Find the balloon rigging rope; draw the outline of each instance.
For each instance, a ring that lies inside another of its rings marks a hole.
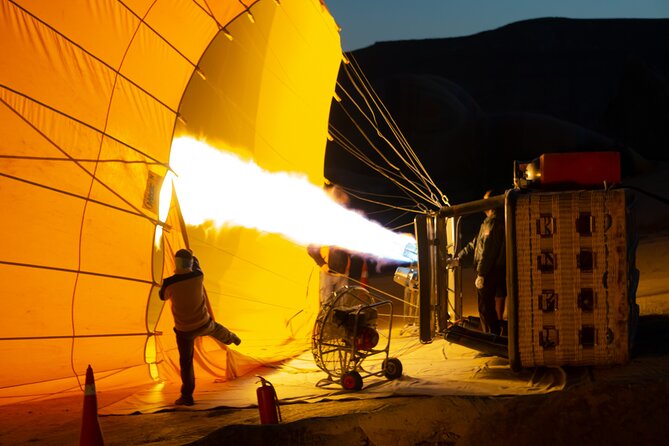
[[[121,4],[128,12],[134,16],[140,21],[141,25],[145,26],[149,30],[172,50],[185,61],[194,68],[199,69],[196,63],[192,61],[174,45],[170,41],[151,26],[145,21],[145,18],[138,15],[129,7],[121,0],[117,0],[117,3]],[[198,5],[198,2],[193,2],[197,5]],[[151,8],[147,11],[147,15],[148,13]]]
[[[419,208],[413,209],[395,205],[393,205],[376,200],[373,200],[362,196],[348,188],[344,188],[348,195],[350,195],[356,198],[373,204],[377,204],[388,208],[389,211],[391,209],[404,211],[407,213],[424,213],[424,211]]]
[[[147,164],[154,164],[170,169],[168,164],[160,161],[148,154],[140,150],[101,130],[94,127],[89,124],[39,101],[22,93],[12,89],[4,85],[0,85],[0,87],[18,96],[20,96],[63,117],[67,118],[80,125],[96,133],[101,136],[106,138],[125,147],[150,160]],[[18,116],[27,123],[30,124],[28,120],[22,115],[4,99],[0,98],[0,101]],[[78,160],[68,155],[68,160],[72,161],[76,161]],[[44,135],[40,132],[43,137]]]
[[[88,199],[84,196],[76,194],[56,188],[21,178],[10,175],[0,172],[0,176],[8,178],[17,181],[32,185],[33,186],[46,189],[51,191],[83,200],[87,200],[93,203],[121,212],[136,216],[140,218],[144,218],[148,220],[152,223],[158,226],[167,227],[165,223],[152,218],[145,214],[134,212],[128,209],[124,209],[116,206],[93,199]]]
[[[353,55],[349,53],[350,67],[364,88],[367,93],[373,100],[386,120],[386,123],[393,133],[410,160],[413,160],[412,169],[414,169],[419,177],[429,189],[430,184],[441,196],[445,204],[448,204],[448,199],[439,189],[430,176],[422,164],[419,158],[402,133],[399,127],[383,102],[376,92],[364,73]],[[347,65],[344,65],[350,80],[349,70]],[[355,80],[351,79],[355,86]],[[423,174],[418,173],[419,169]],[[405,159],[408,166],[409,164]]]
[[[380,130],[372,104],[383,118],[386,125],[391,131],[397,140],[406,155],[407,151],[406,145],[398,131],[395,130],[393,121],[387,117],[377,102],[364,83],[360,86],[356,81],[362,81],[355,69],[353,72],[356,76],[355,80],[348,66],[345,65],[345,71],[352,85],[364,102],[369,110],[373,119],[366,114],[361,107],[343,87],[340,83],[339,85],[344,91],[361,113],[375,129],[377,135],[382,138],[393,151],[416,176],[429,189],[427,182],[422,174],[412,161],[412,156],[406,158],[397,150],[393,144]],[[367,97],[371,98],[372,103],[368,102]],[[393,168],[397,169],[394,165]]]
[[[395,172],[390,171],[375,163],[352,144],[339,132],[335,128],[331,127],[331,133],[334,140],[343,148],[364,163],[392,182],[402,190],[409,194],[412,194],[424,200],[429,201],[430,196],[423,192],[421,188],[404,176],[404,175],[399,169]],[[346,114],[370,145],[373,148],[378,151],[375,145],[368,139],[363,130],[347,110],[342,107]],[[405,185],[399,180],[404,179],[410,185]]]
[[[339,105],[370,146],[381,156],[394,171],[390,171],[375,163],[363,154],[362,150],[358,149],[352,144],[339,132],[335,129],[331,128],[333,137],[339,145],[359,159],[366,160],[365,163],[384,176],[390,179],[399,187],[440,208],[439,203],[434,201],[432,195],[424,192],[422,187],[408,179],[400,169],[392,164],[381,152],[365,133],[361,126],[344,106],[341,102]],[[411,187],[403,185],[397,180],[389,177],[392,176],[398,177],[408,183]],[[356,107],[357,103],[351,99]],[[357,108],[364,114],[360,108]],[[367,118],[370,123],[372,122]]]
[[[410,182],[405,176],[401,169],[393,164],[371,140],[362,128],[362,127],[344,106],[340,101],[339,105],[367,142],[374,150],[390,167],[392,171],[396,172],[396,175],[400,176]],[[366,114],[358,103],[342,85],[338,83],[338,85],[353,104],[367,121],[371,125],[375,128],[376,133],[387,143],[404,163],[408,165],[405,159],[394,148],[388,139],[382,134],[375,121]],[[413,167],[409,165],[410,169],[414,171],[414,173],[419,174]],[[413,184],[416,189],[420,190],[422,187]],[[426,195],[426,200],[430,201],[432,198]],[[369,111],[373,114],[373,110]]]
[[[302,284],[301,283],[291,278],[272,270],[261,265],[246,258],[221,248],[219,246],[199,238],[193,238],[193,240],[196,240],[202,244],[217,250],[245,263],[270,273],[288,282],[298,285]]]
[[[98,62],[115,74],[117,76],[123,79],[138,89],[175,115],[178,115],[177,111],[173,109],[165,103],[139,85],[131,79],[122,74],[116,69],[81,46],[44,21],[16,3],[15,0],[8,0],[17,7],[22,10],[22,12],[34,19],[65,40],[71,45]],[[186,58],[185,60],[191,65],[197,68],[195,64]],[[144,25],[155,34],[155,30],[151,29],[145,22]],[[163,40],[166,39],[156,32],[157,36]],[[122,4],[120,0],[116,1]],[[174,47],[171,48],[176,51]]]
[[[382,111],[384,116],[387,116],[388,126],[392,130],[408,156],[415,162],[414,166],[423,172],[421,178],[439,192],[443,199],[447,204],[448,200],[439,189],[430,176],[422,164],[419,158],[406,139],[397,124],[381,99],[376,92],[360,67],[354,56],[350,53],[350,60],[352,61],[351,68],[360,80],[362,81],[363,85],[372,98],[375,98],[375,102]]]
[[[349,195],[354,197],[359,200],[382,206],[385,209],[365,212],[369,216],[395,210],[405,211],[385,224],[390,230],[395,231],[406,227],[413,226],[413,222],[401,225],[397,227],[388,227],[391,223],[411,213],[425,213],[426,209],[423,204],[417,203],[414,209],[389,204],[375,200],[362,196],[362,194],[366,194],[370,196],[376,196],[389,198],[402,199],[406,197],[392,196],[384,194],[366,193],[368,192],[359,191],[345,186],[344,189]]]
[[[22,115],[7,103],[4,99],[0,98],[0,101],[31,127],[37,133],[65,156],[91,178],[92,182],[96,182],[127,205],[136,212],[136,215],[143,217],[155,224],[157,224],[157,220],[147,215],[107,184],[96,177],[94,173],[90,172],[79,162],[74,158],[64,149],[57,144],[31,122]],[[86,201],[94,201],[89,199],[91,198],[82,197]]]
[[[87,197],[84,201],[81,216],[78,243],[77,270],[80,271],[82,262],[83,238],[88,208],[93,188],[97,181],[103,187],[108,190],[138,212],[143,213],[104,182],[97,178],[97,172],[99,164],[95,162],[93,171],[89,174],[91,178],[89,183]],[[72,337],[70,353],[70,358],[71,368],[78,382],[81,389],[83,389],[79,375],[76,370],[74,353],[75,347],[75,340],[77,327],[75,323],[75,302],[81,273],[76,272],[74,282],[72,289],[71,308],[71,323]],[[106,134],[109,122],[114,96],[119,80],[124,78],[119,72],[123,65],[130,50],[130,44],[125,49],[121,59],[118,70],[111,70],[114,74],[111,89],[111,96],[107,105],[103,130]],[[69,158],[73,158],[67,152],[52,141],[44,134],[35,129],[55,146],[59,150]],[[130,41],[134,41],[138,34],[141,26],[144,22],[143,17],[140,21],[140,25],[135,28],[133,35]],[[100,139],[96,158],[100,158],[103,148],[104,139]],[[75,162],[76,165],[86,172],[88,172],[80,163]],[[159,103],[158,98],[153,98]],[[150,12],[150,7],[146,13]]]
[[[143,164],[149,166],[166,166],[165,164],[157,161],[153,162],[138,160],[110,159],[75,158],[73,157],[69,158],[49,157],[6,155],[0,154],[0,159],[13,159],[33,161],[65,162],[97,163],[107,163],[130,164]]]

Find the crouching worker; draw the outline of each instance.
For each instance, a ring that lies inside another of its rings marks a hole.
[[[171,300],[171,306],[174,319],[176,337],[180,360],[180,368],[182,384],[180,397],[175,401],[176,405],[190,406],[194,404],[193,394],[195,386],[195,380],[193,366],[194,340],[200,336],[210,336],[227,345],[232,344],[238,345],[242,342],[239,337],[214,320],[214,315],[207,295],[203,285],[204,276],[196,259],[189,250],[181,249],[175,253],[175,274],[164,280],[159,293],[161,300]]]

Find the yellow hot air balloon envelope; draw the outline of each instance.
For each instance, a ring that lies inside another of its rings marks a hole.
[[[41,1],[0,0],[0,276],[2,307],[0,314],[0,404],[79,389],[88,364],[93,365],[98,389],[136,385],[157,379],[178,380],[178,360],[171,313],[156,296],[162,279],[172,273],[171,253],[185,245],[192,247],[205,272],[205,283],[218,320],[242,336],[243,342],[234,354],[205,339],[198,347],[196,375],[223,378],[243,373],[262,363],[286,358],[306,348],[317,307],[317,274],[303,248],[279,236],[241,228],[214,228],[209,225],[189,226],[180,211],[178,198],[167,181],[173,138],[183,136],[201,140],[274,172],[298,172],[317,185],[321,185],[329,109],[341,56],[338,28],[323,3],[317,0],[248,1],[226,0]],[[208,191],[209,205],[216,206],[216,194],[235,194],[234,190]]]

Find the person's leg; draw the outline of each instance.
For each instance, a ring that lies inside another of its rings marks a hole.
[[[227,345],[234,343],[235,345],[239,345],[241,343],[241,339],[234,333],[230,331],[225,327],[215,321],[211,321],[208,330],[202,334],[210,336],[223,343]]]
[[[181,396],[176,402],[177,405],[193,405],[193,394],[195,386],[195,380],[193,366],[193,354],[194,338],[183,332],[178,331],[175,329],[179,354],[180,370],[182,383],[181,392]]]
[[[498,335],[500,334],[500,325],[495,306],[495,283],[485,283],[488,281],[486,277],[483,288],[478,289],[478,305],[482,328],[482,331]]]
[[[505,269],[500,269],[497,273],[497,279],[495,295],[495,307],[498,318],[500,322],[500,334],[503,334],[504,336],[508,336],[504,329],[504,325],[502,322],[504,319],[505,307],[505,303],[507,294],[506,283],[506,273]]]
[[[321,272],[320,281],[321,279],[320,288],[320,302],[321,306],[326,302],[328,302],[332,296],[333,292],[337,291],[340,281],[341,276],[324,272]]]
[[[505,305],[505,297],[495,297],[495,307],[497,315],[497,316],[500,321],[504,319]]]

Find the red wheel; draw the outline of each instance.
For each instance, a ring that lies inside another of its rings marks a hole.
[[[341,382],[342,387],[347,390],[361,390],[363,385],[363,381],[361,376],[357,371],[352,371],[346,373],[342,375]]]

